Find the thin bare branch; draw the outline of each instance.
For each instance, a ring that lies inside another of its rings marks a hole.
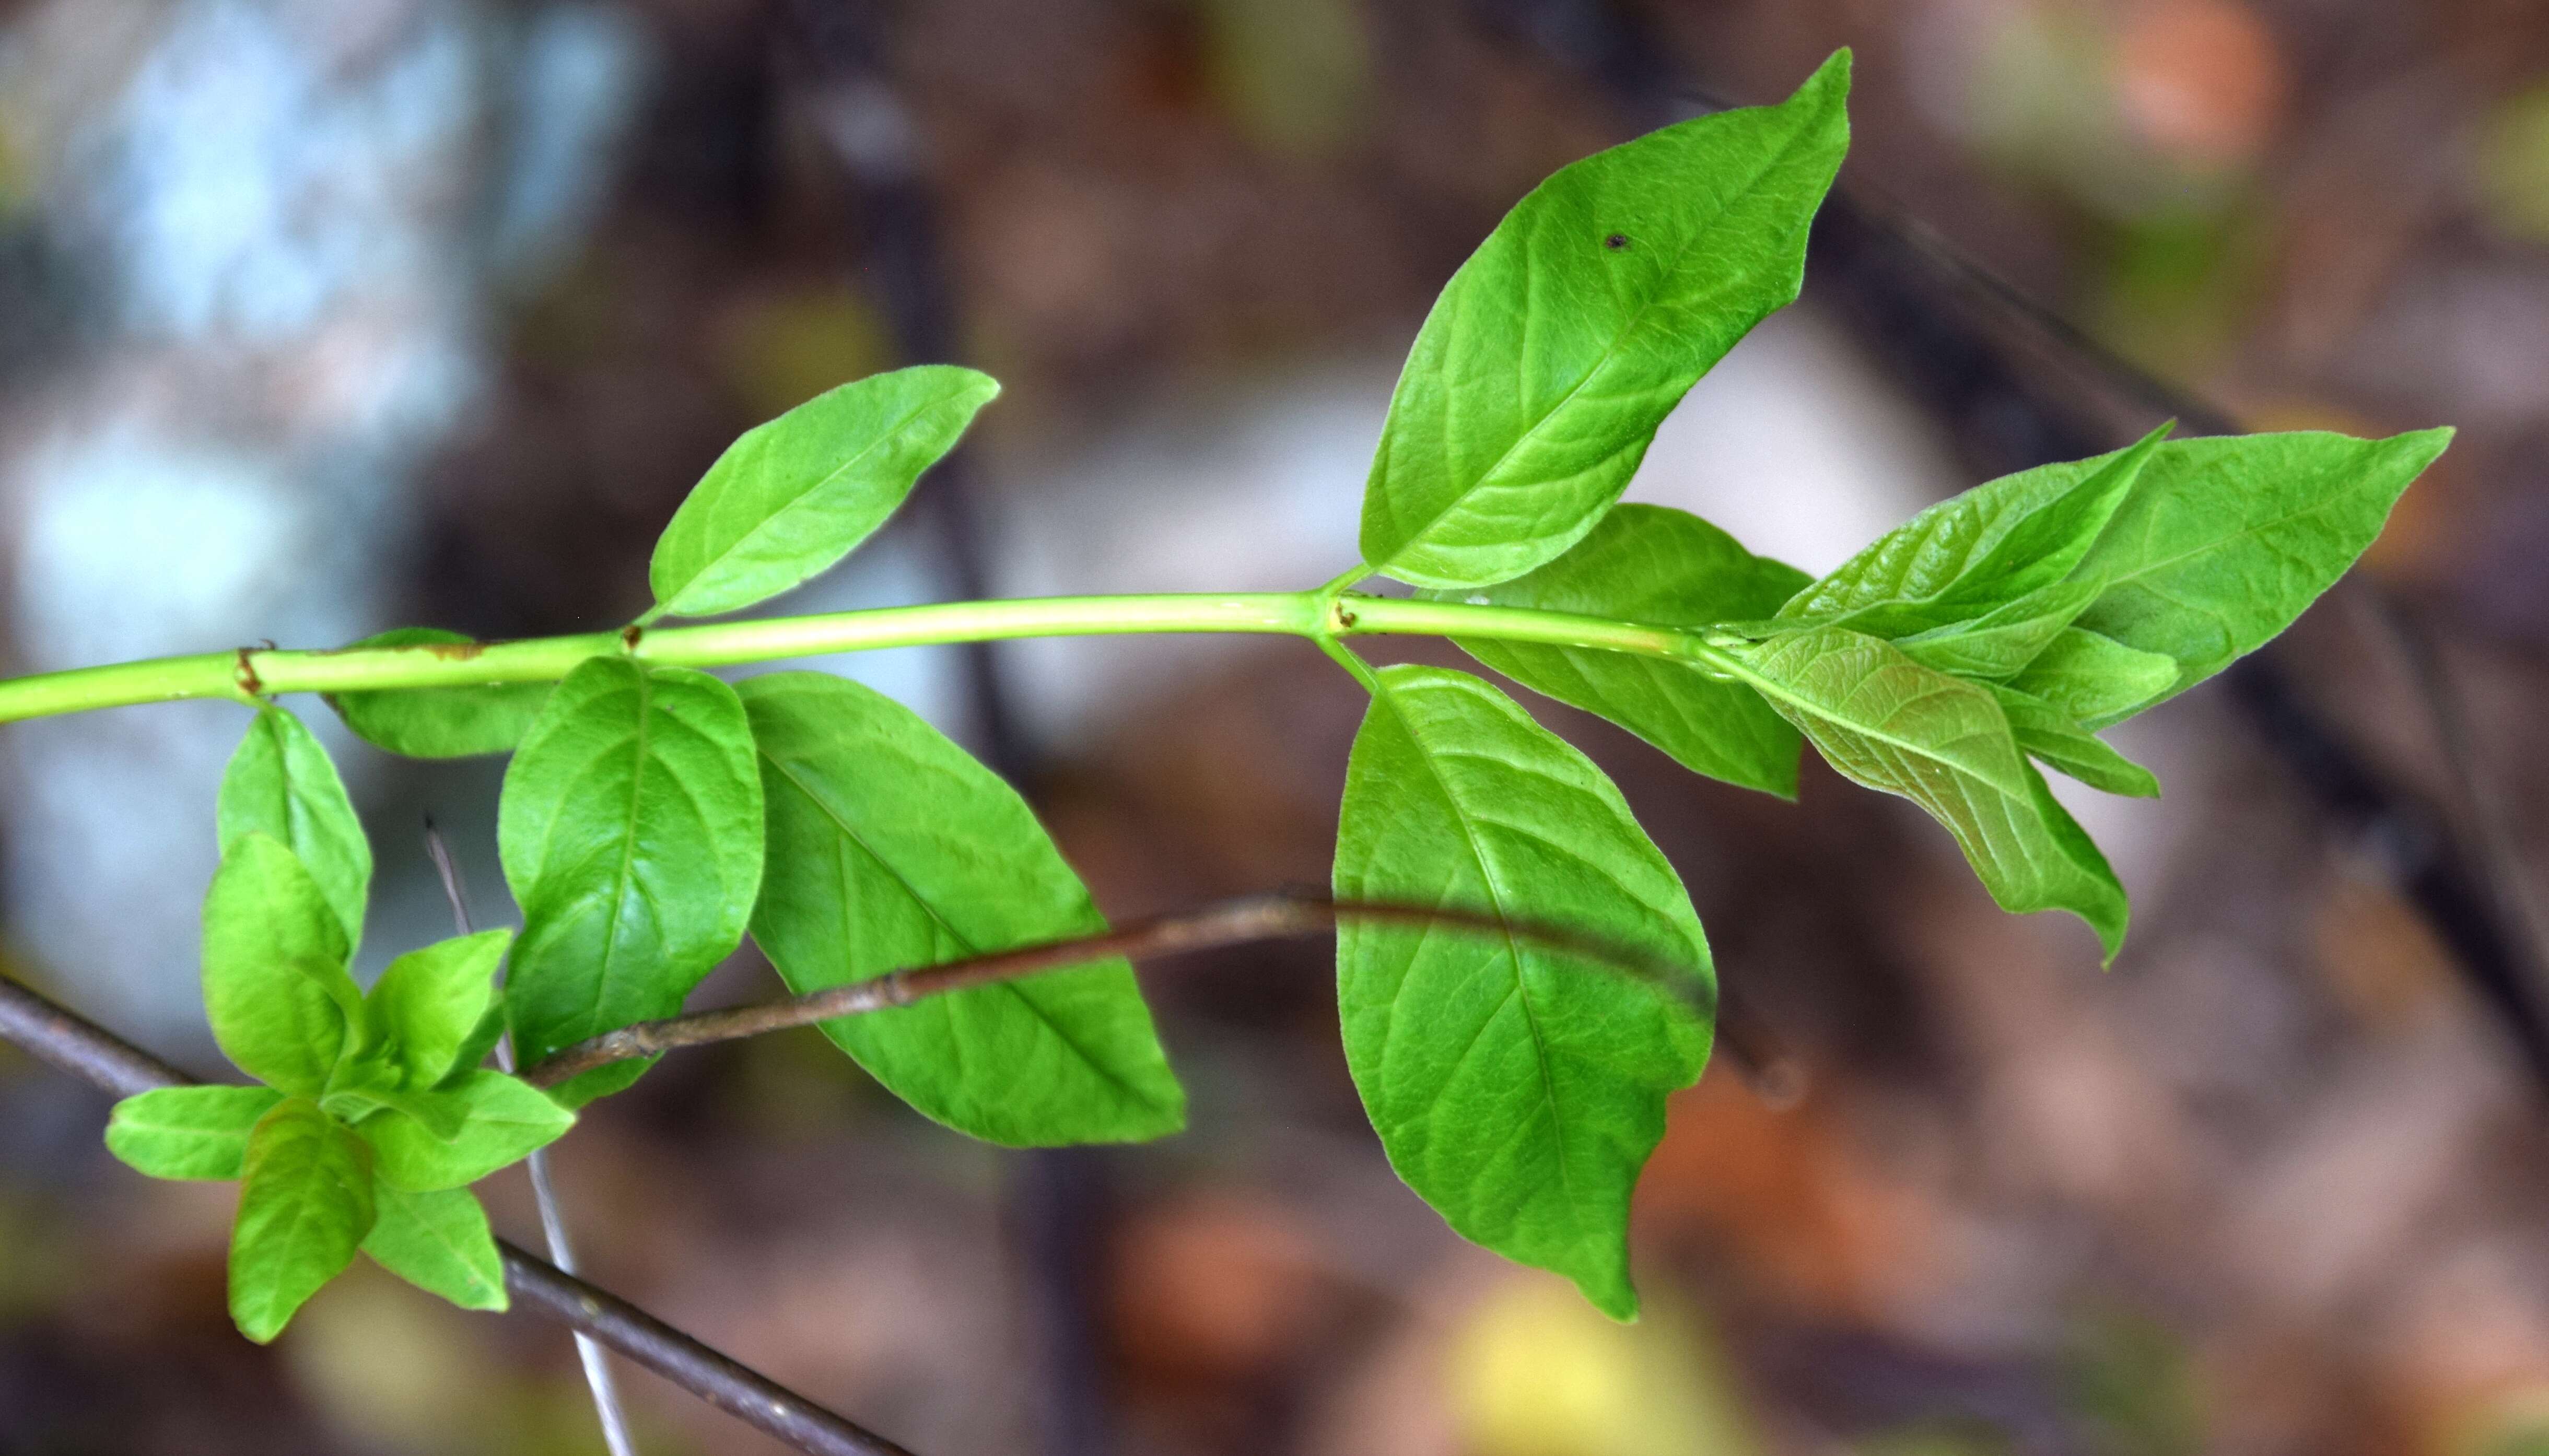
[[[596,1067],[683,1047],[739,1039],[910,1004],[930,997],[1118,956],[1136,959],[1324,934],[1349,921],[1491,935],[1532,943],[1667,989],[1710,1017],[1718,1010],[1711,984],[1645,953],[1600,942],[1563,929],[1530,926],[1476,913],[1379,902],[1336,902],[1299,895],[1271,894],[1220,902],[1197,911],[1155,918],[1095,935],[1002,951],[885,975],[804,995],[636,1024],[561,1049],[520,1074],[535,1085],[552,1086]],[[1747,1081],[1780,1057],[1764,1030],[1748,1026],[1739,1049]],[[1793,1081],[1793,1066],[1780,1066],[1780,1076]]]
[[[614,1294],[575,1277],[508,1242],[500,1242],[509,1290],[527,1306],[602,1343],[808,1456],[912,1456],[907,1450],[807,1400],[656,1319]],[[0,975],[0,1039],[121,1097],[194,1082],[193,1078],[6,975]]]
[[[2549,1007],[2549,908],[2534,884],[2514,826],[2504,811],[2505,795],[2494,791],[2482,763],[2466,700],[2426,621],[2395,592],[2367,581],[2360,593],[2416,684],[2450,787],[2452,812],[2472,849],[2478,876],[2509,928],[2535,1005]]]

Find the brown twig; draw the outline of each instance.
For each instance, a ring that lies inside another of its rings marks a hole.
[[[1136,959],[1326,933],[1350,922],[1491,934],[1539,945],[1665,988],[1711,1016],[1718,1010],[1710,984],[1646,954],[1555,928],[1531,926],[1471,912],[1377,902],[1335,902],[1298,895],[1271,894],[1226,901],[1193,912],[1160,917],[1094,935],[991,953],[778,1000],[635,1024],[560,1049],[520,1074],[535,1085],[552,1086],[603,1065],[679,1048],[743,1038],[907,1005],[925,998],[1117,956]],[[1764,1033],[1753,1032],[1740,1052],[1746,1062],[1776,1054],[1759,1049]]]
[[[616,1296],[564,1272],[508,1242],[500,1242],[509,1291],[527,1306],[602,1343],[808,1456],[912,1456],[907,1450],[807,1400],[656,1319]],[[194,1082],[181,1071],[5,975],[0,975],[0,1039],[121,1097]]]
[[[2525,987],[2535,1006],[2549,1007],[2549,910],[2534,886],[2517,835],[2503,808],[2504,798],[2488,783],[2466,701],[2426,621],[2396,593],[2374,583],[2366,583],[2359,593],[2416,685],[2449,785],[2450,813],[2472,850],[2478,878],[2509,930],[2510,947],[2525,975]]]

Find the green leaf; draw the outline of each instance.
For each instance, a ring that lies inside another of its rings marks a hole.
[[[738,688],[751,717],[768,806],[769,867],[751,930],[793,991],[803,993],[973,955],[1100,932],[1106,922],[1017,793],[909,710],[860,684],[815,673],[783,673],[748,679]],[[823,1032],[888,1087],[929,1117],[976,1137],[1014,1146],[1156,1138],[1183,1127],[1184,1103],[1128,964],[1109,956],[1073,969],[961,991],[900,1008],[823,1023]]]
[[[2334,582],[2377,537],[2398,498],[2451,440],[2452,430],[2430,429],[2373,441],[2314,431],[2173,442],[2157,454],[2096,547],[2080,564],[2081,576],[2103,578],[2107,588],[2078,624],[2131,648],[2171,657],[2179,671],[2162,697],[2181,692],[2278,634]]]
[[[1804,572],[1747,552],[1724,531],[1687,512],[1647,504],[1620,504],[1564,555],[1513,581],[1471,591],[1420,592],[1434,599],[1586,614],[1674,627],[1689,627],[1768,615],[1808,582]],[[1745,686],[1713,681],[1688,664],[1624,653],[1463,637],[1459,644],[1487,667],[1536,691],[1606,718],[1652,743],[1694,772],[1793,799],[1801,745],[1797,731]]]
[[[1787,102],[1685,121],[1562,168],[1521,201],[1449,282],[1422,327],[1394,394],[1365,497],[1360,547],[1371,569],[1417,586],[1454,590],[1508,580],[1557,557],[1583,536],[1630,481],[1656,427],[1691,386],[1763,317],[1794,300],[1801,285],[1806,232],[1846,147],[1849,55],[1838,51]]]
[[[995,381],[971,369],[925,364],[845,384],[742,435],[722,454],[685,500],[658,542],[649,576],[660,611],[688,617],[739,609],[794,587],[834,564],[875,530],[903,500],[920,474],[952,449],[979,410],[1000,392]]]
[[[2058,583],[2032,592],[1970,620],[1901,638],[1895,644],[1908,655],[1927,666],[1963,677],[1989,681],[2006,680],[2023,671],[2046,649],[2099,593],[2103,584],[2092,581]]]
[[[501,1257],[482,1205],[464,1188],[418,1194],[375,1180],[377,1219],[360,1248],[397,1276],[465,1309],[503,1313],[509,1306]]]
[[[483,1065],[503,1039],[509,1025],[504,995],[499,991],[454,1055],[450,1070],[436,1086],[446,1088],[450,1083]]]
[[[470,1110],[468,1105],[441,1085],[413,1089],[390,1085],[384,1080],[349,1086],[341,1085],[347,1079],[339,1077],[340,1085],[322,1100],[323,1109],[354,1127],[382,1108],[407,1114],[440,1141],[450,1142],[461,1135]]]
[[[366,1025],[372,1044],[383,1048],[405,1087],[428,1088],[454,1069],[459,1056],[484,1018],[494,997],[493,977],[513,938],[511,930],[499,929],[447,940],[399,956],[386,969],[365,1001]]]
[[[573,1114],[539,1089],[505,1073],[481,1068],[458,1078],[446,1089],[407,1094],[418,1100],[442,1100],[461,1109],[458,1135],[446,1139],[411,1114],[393,1109],[371,1114],[355,1129],[373,1148],[382,1180],[413,1193],[461,1188],[519,1160],[562,1135],[575,1122]]]
[[[1749,671],[1765,695],[1802,729],[1836,771],[1864,785],[1912,799],[1948,829],[1996,902],[2012,912],[2069,909],[2096,930],[2110,961],[2121,947],[2127,918],[2126,898],[2103,857],[2049,791],[2019,748],[2009,720],[1989,689],[1921,665],[1882,639],[1841,628],[1816,627],[1723,650]]]
[[[1871,545],[1786,604],[1777,615],[1802,624],[1841,625],[1889,639],[1965,621],[2066,579],[2099,541],[2161,447],[2170,426],[2164,425],[2127,449],[2082,461],[2053,464],[1995,480],[1935,505]]]
[[[553,689],[551,682],[525,682],[431,688],[360,691],[327,694],[325,699],[356,735],[386,751],[414,758],[442,759],[504,753],[516,748]],[[473,658],[483,646],[463,634],[427,627],[396,628],[351,644],[348,649],[411,648],[444,658]]]
[[[246,833],[264,833],[290,849],[320,887],[341,923],[349,948],[360,944],[373,862],[367,840],[335,769],[321,746],[296,716],[276,706],[261,708],[228,766],[218,795],[219,842],[224,855]]]
[[[106,1146],[116,1157],[145,1175],[164,1179],[227,1180],[240,1177],[251,1129],[284,1095],[265,1086],[188,1086],[157,1089],[122,1099],[113,1110],[105,1136]]]
[[[2056,710],[2083,724],[2110,724],[2124,719],[2172,688],[2178,674],[2177,661],[2162,654],[2134,650],[2095,632],[2072,626],[2062,631],[2008,685],[2041,699]]]
[[[272,1340],[311,1296],[346,1267],[374,1224],[375,1206],[370,1153],[362,1141],[308,1100],[296,1097],[280,1102],[256,1124],[248,1139],[229,1266],[230,1310],[240,1331],[259,1344]]]
[[[1563,1274],[1615,1319],[1635,1315],[1625,1235],[1631,1190],[1663,1130],[1666,1095],[1698,1078],[1710,1046],[1710,1025],[1665,989],[1603,969],[1520,936],[1349,923],[1338,931],[1341,1021],[1349,1066],[1395,1170],[1462,1234],[1512,1258]],[[1386,668],[1350,757],[1335,870],[1336,896],[1481,912],[1515,925],[1556,926],[1691,970],[1695,998],[1713,1003],[1715,978],[1707,945],[1678,877],[1638,826],[1617,789],[1593,765],[1481,680],[1448,670],[1405,666]]]
[[[500,799],[499,852],[524,923],[513,956],[507,999],[521,1064],[528,1066],[568,1045],[634,1023],[675,1014],[690,990],[741,942],[762,870],[763,805],[749,725],[733,689],[706,674],[604,656],[579,665],[560,684],[510,767]],[[571,1106],[628,1084],[648,1063],[636,1060],[588,1072],[559,1093]]]
[[[206,896],[203,913],[203,989],[212,1030],[225,1054],[241,1069],[284,1092],[314,1098],[324,1089],[345,1047],[347,1029],[359,1012],[360,996],[343,967],[351,950],[338,912],[291,850],[265,833],[248,832],[232,843]]]
[[[2009,720],[2019,747],[2030,756],[2083,782],[2107,792],[2139,797],[2158,797],[2161,786],[2150,771],[2129,761],[2045,700],[2001,684],[1992,684],[1992,690]]]

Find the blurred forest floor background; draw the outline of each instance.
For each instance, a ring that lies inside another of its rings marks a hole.
[[[1344,1075],[1326,946],[1310,942],[1145,967],[1195,1109],[1190,1132],[1149,1148],[1009,1155],[922,1125],[810,1034],[681,1055],[591,1115],[557,1154],[563,1195],[597,1279],[923,1453],[1535,1456],[2549,1453],[2549,10],[2517,0],[18,0],[0,4],[0,644],[14,673],[272,639],[316,646],[414,621],[503,637],[615,626],[643,605],[645,550],[683,493],[733,434],[843,379],[925,359],[990,369],[1008,392],[891,531],[781,609],[833,609],[965,594],[1302,587],[1352,560],[1356,500],[1398,357],[1435,290],[1509,204],[1555,166],[1712,102],[1776,99],[1837,45],[1857,46],[1856,144],[1795,309],[1769,321],[1690,396],[1630,495],[1697,509],[1759,549],[1820,572],[1929,500],[2010,469],[2116,447],[2171,411],[2192,427],[2461,428],[2359,574],[2262,661],[2122,731],[2168,797],[2079,804],[2136,898],[2133,938],[2110,973],[2077,924],[2000,916],[1933,825],[1811,765],[1798,806],[1694,779],[1605,724],[1538,704],[1613,774],[1689,884],[1765,1066],[1750,1086],[1721,1062],[1678,1102],[1636,1212],[1645,1322],[1612,1326],[1557,1282],[1464,1246],[1389,1175]],[[0,1055],[0,1451],[550,1452],[600,1449],[567,1340],[549,1324],[467,1316],[358,1270],[266,1351],[235,1336],[220,1299],[231,1191],[145,1182],[104,1156],[94,1093]],[[1300,643],[1123,641],[898,652],[825,663],[904,697],[1018,778],[1114,916],[1324,879],[1358,688]],[[14,726],[0,734],[0,934],[12,971],[208,1072],[192,941],[236,707],[203,702]],[[433,814],[462,853],[483,922],[508,920],[491,833],[499,765],[400,763],[334,735],[382,859],[371,964],[448,925],[416,826]],[[774,1450],[709,1410],[634,1372],[625,1383],[649,1452]],[[491,1186],[500,1228],[533,1228],[519,1173]],[[748,951],[701,1000],[768,985]]]

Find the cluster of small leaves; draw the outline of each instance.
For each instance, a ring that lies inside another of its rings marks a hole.
[[[506,1034],[526,1065],[586,1039],[668,1014],[751,932],[792,989],[808,992],[916,965],[1104,929],[1091,899],[1014,791],[912,712],[855,682],[810,673],[772,673],[737,684],[624,653],[588,659],[557,683],[337,694],[330,701],[358,736],[396,753],[429,759],[512,752],[499,806],[499,851],[522,930],[470,937],[400,958],[365,1000],[347,974],[370,869],[369,851],[331,764],[296,718],[270,705],[259,713],[222,789],[225,860],[206,906],[205,987],[217,1036],[235,1062],[268,1086],[155,1091],[122,1105],[108,1138],[119,1156],[159,1177],[244,1177],[231,1282],[240,1328],[262,1340],[361,1248],[412,1280],[473,1308],[503,1307],[501,1269],[469,1183],[527,1154],[567,1128],[576,1106],[630,1084],[648,1062],[615,1062],[544,1092],[479,1064]],[[880,524],[998,389],[974,370],[927,365],[846,385],[743,436],[712,467],[664,532],[653,560],[654,617],[746,607],[825,570]],[[1014,984],[991,985],[823,1028],[858,1062],[927,1115],[975,1136],[1013,1146],[1155,1138],[1182,1127],[1184,1103],[1127,964],[1113,957]],[[362,644],[467,653],[467,638],[420,627]]]
[[[193,1086],[143,1092],[117,1105],[105,1138],[112,1152],[142,1172],[158,1177],[241,1181],[230,1266],[230,1306],[239,1328],[255,1341],[271,1340],[306,1300],[363,1251],[394,1272],[468,1309],[505,1309],[504,1273],[485,1214],[467,1186],[558,1138],[574,1115],[525,1082],[482,1065],[503,1031],[493,981],[513,934],[501,929],[444,941],[396,957],[365,996],[346,968],[359,942],[372,865],[366,841],[332,765],[305,726],[282,708],[260,710],[223,779],[218,808],[223,857],[203,909],[203,989],[213,1031],[227,1057],[259,1084]]]
[[[1562,169],[1520,203],[1444,290],[1398,383],[1364,500],[1363,567],[1437,599],[1677,628],[1684,657],[1463,637],[1471,656],[1517,684],[1611,719],[1703,775],[1793,797],[1806,741],[1846,777],[1914,800],[1947,827],[2002,906],[2075,911],[2117,953],[2126,901],[2104,858],[2048,790],[2038,764],[2115,793],[2154,794],[2156,782],[2094,734],[2207,678],[2281,630],[2354,561],[2447,434],[2167,440],[1994,481],[1924,513],[1822,579],[1760,557],[1689,513],[1618,501],[1661,420],[1709,366],[1801,288],[1807,231],[1847,146],[1845,51],[1781,104],[1685,122]],[[261,1339],[360,1246],[414,1280],[470,1305],[502,1302],[483,1218],[463,1185],[556,1136],[575,1108],[641,1075],[641,1060],[593,1069],[545,1096],[478,1065],[501,1029],[527,1062],[635,1022],[668,1016],[748,932],[798,993],[1103,928],[1087,893],[1014,790],[907,709],[856,683],[810,672],[721,680],[627,652],[591,657],[554,685],[363,691],[330,699],[360,737],[420,758],[508,752],[498,848],[522,919],[500,1003],[489,1000],[501,931],[403,956],[366,1000],[345,976],[370,862],[332,769],[294,718],[264,709],[223,789],[224,865],[206,910],[206,995],[225,1049],[267,1086],[155,1093],[124,1105],[109,1140],[144,1172],[244,1178],[233,1286],[240,1325]],[[1629,1200],[1675,1091],[1698,1078],[1710,1048],[1716,971],[1685,888],[1602,772],[1484,679],[1441,668],[1356,665],[1373,699],[1352,749],[1334,867],[1337,894],[1502,920],[1506,935],[1353,921],[1338,932],[1339,1018],[1350,1069],[1393,1167],[1463,1235],[1569,1278],[1614,1317],[1635,1314],[1625,1234]],[[709,470],[657,544],[646,622],[749,607],[830,567],[880,525],[998,390],[972,370],[925,365],[846,385],[743,436]],[[830,1040],[916,1109],[956,1130],[1010,1146],[1142,1139],[1178,1131],[1185,1106],[1128,965],[1113,958],[824,1025]],[[1609,973],[1533,929],[1554,926],[1681,973],[1678,984]],[[371,644],[467,653],[454,635],[410,628]]]

